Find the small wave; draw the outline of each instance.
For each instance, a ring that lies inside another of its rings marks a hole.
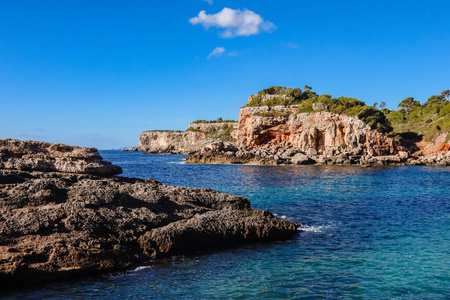
[[[334,228],[337,226],[333,225],[317,225],[313,226],[307,225],[302,225],[296,230],[300,231],[313,232],[318,233],[322,233],[328,229]]]
[[[274,216],[282,219],[286,219],[288,217],[286,215],[282,215],[274,214]]]
[[[152,267],[150,266],[138,266],[140,267],[136,267],[136,268],[131,270],[131,272],[138,272]]]
[[[183,160],[184,161],[173,161],[167,163],[169,164],[185,164],[187,163]]]

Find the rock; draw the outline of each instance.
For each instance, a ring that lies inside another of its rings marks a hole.
[[[236,132],[237,141],[235,146],[240,150],[236,150],[236,158],[232,157],[225,158],[219,153],[213,149],[207,153],[202,153],[201,161],[194,156],[188,157],[187,162],[194,163],[217,162],[233,163],[237,160],[241,163],[273,164],[280,163],[280,157],[284,163],[298,163],[301,159],[303,164],[314,163],[319,160],[319,156],[332,157],[325,163],[349,164],[358,163],[362,156],[376,157],[397,155],[399,147],[397,142],[371,129],[369,125],[354,117],[326,112],[308,113],[296,113],[297,106],[261,106],[257,107],[241,107]],[[302,153],[296,160],[291,158],[298,153]],[[277,114],[283,117],[274,117],[269,114]],[[307,155],[308,159],[303,157],[303,153]],[[249,148],[254,150],[240,151]],[[353,155],[352,160],[347,155]],[[251,153],[246,156],[242,153]],[[366,158],[365,163],[370,163]]]
[[[264,117],[269,108],[264,106],[258,107],[242,107],[240,110],[237,130],[238,146],[245,145],[257,148],[263,147],[270,143],[279,144],[283,142],[291,147],[295,147],[311,156],[315,156],[320,152],[325,154],[332,155],[339,151],[341,146],[345,144],[345,150],[369,153],[373,156],[384,155],[392,155],[397,153],[396,142],[372,129],[356,117],[325,112],[295,114],[296,107],[283,107],[279,106],[271,107],[270,110],[281,114],[287,112],[289,117],[279,119]]]
[[[144,180],[120,177],[92,175],[88,168],[86,174],[45,171],[28,170],[5,168],[4,159],[24,159],[25,154],[31,157],[41,155],[52,162],[57,158],[71,158],[75,164],[86,159],[95,159],[99,164],[103,161],[96,150],[37,142],[2,140],[0,179],[0,287],[22,287],[29,284],[36,284],[66,277],[123,269],[157,257],[174,254],[186,254],[194,251],[257,241],[285,239],[295,233],[299,224],[276,218],[268,212],[253,210],[246,198],[222,193],[209,189],[175,187],[167,186],[152,179]]]
[[[121,151],[128,152],[140,151],[138,147],[131,147],[127,148],[123,148]]]
[[[151,256],[161,253],[170,254],[181,254],[193,251],[199,248],[208,248],[220,246],[225,239],[227,244],[235,244],[252,241],[272,240],[274,236],[289,238],[290,232],[288,223],[284,222],[268,213],[259,211],[241,211],[231,214],[221,211],[214,211],[202,214],[186,220],[175,222],[148,232],[139,239],[140,244],[145,253]]]
[[[187,154],[201,149],[211,144],[211,140],[206,138],[205,134],[202,132],[196,132],[188,131],[190,132],[178,131],[145,131],[140,134],[139,143],[137,149],[151,153],[166,153]]]
[[[304,154],[299,153],[295,155],[294,156],[292,159],[292,164],[296,165],[300,164],[304,165],[308,164],[312,164],[316,162]]]
[[[59,172],[85,174],[89,174],[103,176],[108,176],[122,173],[121,167],[112,165],[110,162],[104,161],[95,148],[85,148],[60,144],[53,144],[44,142],[30,141],[25,141],[10,139],[0,139],[0,169],[5,169],[29,171]]]
[[[409,152],[405,151],[399,151],[398,154],[401,159],[407,159],[409,156]]]
[[[337,164],[344,164],[348,159],[348,155],[344,154],[340,154],[333,157],[334,162]]]
[[[225,148],[224,143],[220,141],[215,142],[211,143],[211,149],[214,150],[224,150]]]
[[[142,132],[139,138],[139,142],[136,149],[142,151],[146,151],[150,153],[164,153],[187,154],[200,150],[206,147],[212,148],[216,146],[222,147],[226,144],[221,139],[226,138],[233,139],[237,122],[222,122],[216,123],[189,123],[189,129],[185,131],[163,130],[154,130]],[[232,127],[232,131],[228,129]],[[219,149],[223,150],[224,148]]]

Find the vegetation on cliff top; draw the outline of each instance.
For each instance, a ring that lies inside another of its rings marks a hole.
[[[232,125],[224,124],[219,128],[215,128],[213,127],[209,128],[209,130],[205,132],[197,128],[190,127],[185,131],[190,132],[202,132],[204,133],[206,138],[217,139],[219,139],[224,142],[233,142],[237,141],[231,136],[231,134],[236,128]]]
[[[289,106],[296,105],[298,113],[325,111],[331,112],[339,114],[344,114],[358,117],[373,128],[385,134],[393,130],[384,113],[373,107],[368,106],[362,101],[352,98],[344,97],[334,98],[330,95],[325,94],[320,96],[312,90],[312,88],[306,85],[303,92],[300,88],[290,88],[275,86],[263,90],[254,95],[250,102],[245,106]]]
[[[378,109],[378,102],[372,106],[368,106],[365,102],[354,98],[344,97],[335,98],[327,94],[319,95],[313,91],[311,87],[305,86],[303,91],[299,88],[290,88],[278,86],[273,86],[263,90],[252,96],[247,106],[290,106],[295,105],[297,113],[303,113],[324,111],[341,114],[356,116],[376,130],[397,138],[410,138],[415,135],[418,138],[425,137],[426,140],[430,140],[440,133],[448,133],[450,130],[450,90],[443,91],[440,95],[435,95],[431,97],[423,105],[412,97],[408,97],[399,103],[398,110],[390,110],[385,107],[387,103],[381,102]],[[280,117],[268,112],[264,116]],[[450,132],[446,141],[448,142],[450,138]]]
[[[399,138],[404,138],[409,139],[416,134],[416,138],[419,139],[423,136],[426,141],[431,141],[437,134],[447,133],[446,144],[450,139],[450,90],[444,90],[441,94],[432,96],[423,104],[411,97],[409,97],[400,102],[398,111],[392,110],[382,109],[383,113],[385,113],[388,119],[394,128],[392,134]]]

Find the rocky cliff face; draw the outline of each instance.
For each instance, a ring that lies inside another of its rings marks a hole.
[[[188,124],[190,125],[188,126],[194,130],[202,131],[200,132],[206,133],[214,131],[219,131],[221,128],[226,127],[231,127],[235,129],[237,129],[238,122],[230,122],[210,123],[194,123],[196,122]]]
[[[238,163],[271,164],[361,164],[365,165],[380,164],[425,164],[450,165],[450,154],[447,150],[450,146],[442,143],[433,143],[434,147],[422,145],[423,150],[413,157],[408,149],[396,141],[381,134],[356,117],[325,112],[303,113],[297,113],[297,106],[259,106],[241,108],[236,133],[237,141],[234,148],[229,145],[217,145],[213,148],[203,148],[187,158],[188,163]],[[436,155],[436,145],[439,145],[439,150]],[[433,148],[431,152],[426,150]]]
[[[189,131],[185,132],[181,131],[146,131],[141,133],[138,145],[137,150],[142,151],[146,151],[150,153],[163,153],[184,154],[188,154],[207,146],[210,141],[206,138],[205,133]]]
[[[201,249],[227,246],[247,242],[282,239],[294,234],[299,225],[276,218],[268,212],[253,210],[246,198],[217,192],[211,189],[170,187],[151,179],[143,180],[109,176],[103,171],[93,173],[91,168],[84,167],[92,163],[109,166],[116,172],[118,168],[103,161],[95,149],[28,141],[0,140],[2,157],[0,168],[0,288],[17,287],[72,276],[121,269],[150,260],[155,257],[174,254],[184,254]],[[67,164],[54,164],[62,157]]]
[[[153,153],[189,154],[204,148],[212,148],[212,145],[218,142],[226,135],[232,139],[236,139],[235,130],[237,127],[237,123],[225,122],[218,123],[191,123],[188,131],[146,131],[141,133],[139,140],[138,146],[132,150],[145,151]]]
[[[349,164],[362,162],[367,163],[376,163],[370,160],[374,157],[383,156],[393,157],[405,150],[396,142],[373,130],[366,124],[356,117],[335,114],[327,112],[305,113],[296,114],[297,106],[259,106],[257,107],[244,107],[240,109],[238,125],[236,132],[237,137],[236,150],[217,148],[209,151],[201,151],[189,157],[186,161],[194,163],[198,162],[202,163],[219,162],[269,164],[304,164],[319,163],[326,164],[330,163]],[[396,157],[393,162],[401,162],[402,158]]]
[[[373,156],[388,155],[396,155],[400,149],[394,141],[375,131],[371,130],[370,126],[361,121],[356,117],[335,114],[327,112],[307,113],[296,114],[294,107],[243,107],[240,111],[237,133],[239,146],[251,146],[252,148],[263,147],[269,144],[282,144],[289,147],[294,147],[309,155],[315,156],[319,155],[330,156],[344,151],[351,152],[356,152]],[[267,114],[274,114],[269,118]]]

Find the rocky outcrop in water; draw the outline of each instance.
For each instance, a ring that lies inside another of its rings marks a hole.
[[[76,146],[70,146],[62,144],[53,144],[45,142],[31,141],[25,141],[10,139],[0,139],[0,169],[12,169],[26,171],[58,172],[75,173],[98,175],[104,176],[120,174],[123,173],[121,167],[112,165],[110,162],[104,161],[98,152],[96,148],[84,148]]]
[[[161,256],[175,254],[186,254],[194,251],[251,242],[284,239],[294,234],[299,225],[274,217],[271,213],[251,209],[247,198],[217,192],[209,189],[176,187],[168,186],[151,179],[145,180],[107,176],[103,173],[94,175],[77,172],[43,171],[40,165],[27,165],[26,172],[18,163],[5,168],[5,162],[18,155],[24,160],[21,148],[27,149],[27,155],[37,155],[43,149],[53,149],[55,144],[1,140],[3,144],[22,146],[4,147],[1,153],[8,153],[7,159],[3,156],[0,171],[0,287],[20,286],[72,276],[121,269]],[[79,153],[96,153],[93,149],[57,145],[65,149],[65,157],[74,157]],[[45,152],[50,160],[58,158],[52,156],[55,152]]]

